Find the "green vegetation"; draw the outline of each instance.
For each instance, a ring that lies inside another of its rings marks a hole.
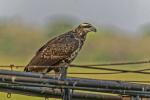
[[[56,32],[60,33],[59,28],[60,26],[61,31],[66,31],[70,29],[72,29],[73,23],[72,25],[73,22],[67,26],[67,24],[65,23],[69,23],[70,22],[53,22],[53,25],[47,24],[49,25],[44,28],[36,25],[29,25],[22,22],[21,21],[17,22],[10,21],[8,22],[4,22],[0,24],[0,64],[8,64],[12,63],[19,64],[26,64],[35,53],[37,50],[39,48],[46,42],[51,38],[54,36],[55,31],[56,29]],[[144,58],[149,58],[150,51],[150,47],[146,44],[150,42],[150,37],[146,36],[142,37],[132,37],[122,34],[123,33],[118,34],[118,32],[108,30],[102,31],[100,30],[96,33],[92,33],[88,35],[86,42],[80,54],[76,60],[76,63],[96,63],[108,61],[110,62],[115,61],[135,60],[146,59]],[[65,27],[62,28],[63,25],[66,25]],[[48,30],[48,26],[50,26],[49,31]],[[64,24],[60,24],[60,23],[64,23]]]
[[[47,41],[58,33],[61,33],[67,31],[72,28],[74,24],[77,25],[76,22],[72,22],[60,21],[54,21],[51,23],[47,23],[47,24],[44,28],[37,25],[29,24],[25,23],[21,21],[3,20],[5,21],[0,21],[0,65],[7,65],[11,64],[22,65],[26,65],[35,53],[38,48],[39,48]],[[150,43],[150,39],[149,35],[144,35],[140,37],[139,36],[131,37],[117,32],[119,31],[111,31],[106,29],[107,30],[103,31],[100,30],[96,33],[92,33],[88,35],[86,42],[78,57],[77,58],[73,63],[80,64],[87,64],[111,62],[124,61],[146,60],[150,58],[150,46],[147,44]],[[144,80],[149,81],[149,75],[136,74],[130,73],[123,73],[125,74],[93,75],[68,75],[71,76],[79,77],[92,78],[103,79],[116,80],[114,79],[123,80],[133,80],[140,81]],[[43,100],[44,98],[22,96],[20,95],[12,95],[12,96],[11,100],[27,100],[25,99],[32,100]],[[116,69],[129,69],[131,70],[147,68],[150,67],[147,65],[142,65],[138,66],[115,66]],[[73,68],[69,68],[69,72],[77,72],[75,71],[82,72],[95,72],[109,72],[107,71],[89,70]],[[6,94],[4,93],[0,93],[0,100],[6,100]],[[17,70],[21,71],[24,69],[14,69]],[[112,65],[111,68],[115,68]],[[146,34],[148,33],[147,31]]]

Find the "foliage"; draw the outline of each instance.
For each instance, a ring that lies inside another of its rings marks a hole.
[[[39,48],[45,43],[52,37],[59,34],[69,30],[73,28],[73,27],[75,23],[75,26],[77,21],[72,21],[68,19],[63,19],[55,18],[59,20],[53,20],[50,24],[50,21],[44,28],[40,26],[32,24],[25,23],[22,21],[6,20],[0,21],[0,64],[6,64],[6,62],[9,64],[13,63],[18,64],[16,63],[23,64],[27,64],[27,63],[35,53],[37,50]],[[135,60],[139,60],[147,58],[148,60],[150,53],[150,47],[146,44],[150,42],[150,37],[132,37],[124,35],[119,31],[110,31],[110,29],[107,30],[107,28],[104,30],[98,28],[100,30],[96,33],[92,33],[88,34],[88,36],[84,46],[79,55],[75,61],[75,63],[85,63],[108,62],[116,61]],[[47,33],[52,33],[54,34],[49,34],[50,38],[48,36],[47,38]],[[50,26],[50,30],[46,29]]]

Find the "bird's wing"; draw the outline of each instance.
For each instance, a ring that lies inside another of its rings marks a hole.
[[[32,59],[28,65],[25,67],[32,66],[52,66],[60,62],[64,59],[68,57],[77,49],[78,49],[79,45],[79,41],[74,38],[68,34],[63,34],[65,35],[62,35],[51,40],[39,49],[36,54]]]

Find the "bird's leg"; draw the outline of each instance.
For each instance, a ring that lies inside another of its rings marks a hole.
[[[65,80],[67,76],[67,70],[68,66],[66,65],[60,68],[59,80]]]
[[[62,75],[63,74],[59,73],[58,78],[58,80],[60,80]]]
[[[62,76],[64,69],[62,68],[60,68],[60,72],[58,74],[58,80],[62,80],[63,79]]]
[[[60,67],[56,67],[54,70],[55,73],[54,78],[55,79],[59,79],[60,75]]]
[[[59,72],[55,72],[54,79],[59,79],[60,75],[60,73]]]
[[[64,80],[66,78],[67,72],[68,64],[64,63],[62,63],[58,66],[55,66],[54,72],[55,70],[55,78],[58,74],[58,80]]]

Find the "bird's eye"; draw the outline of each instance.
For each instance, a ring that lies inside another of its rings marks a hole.
[[[85,28],[90,28],[92,26],[89,25],[87,26],[82,26]]]

